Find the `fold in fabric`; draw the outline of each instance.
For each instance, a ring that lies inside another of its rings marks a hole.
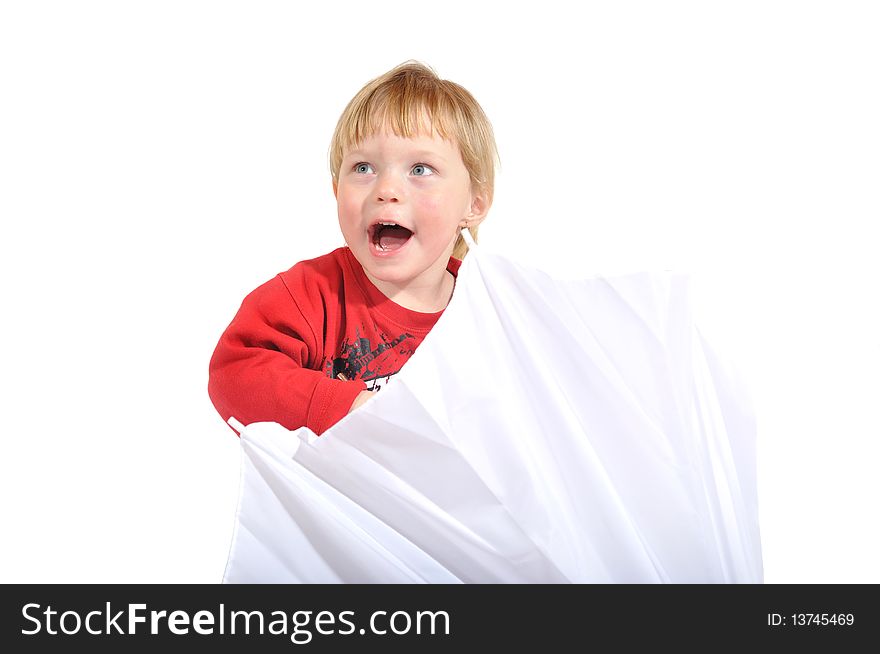
[[[251,424],[242,430],[242,482],[235,531],[223,581],[234,583],[757,583],[763,580],[756,492],[755,423],[744,389],[725,369],[694,326],[686,275],[644,273],[564,282],[473,246],[460,270],[455,295],[440,320],[405,366],[379,394],[318,438],[306,428],[291,432],[274,423]]]

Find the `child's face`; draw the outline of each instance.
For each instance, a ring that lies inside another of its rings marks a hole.
[[[428,289],[441,282],[459,230],[467,219],[472,226],[482,219],[482,198],[472,195],[469,174],[463,163],[457,145],[438,136],[399,137],[388,131],[371,136],[344,154],[335,190],[340,226],[347,244],[370,278],[386,295],[403,289],[418,288]]]

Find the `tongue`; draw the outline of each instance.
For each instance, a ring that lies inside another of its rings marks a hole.
[[[409,230],[400,226],[383,226],[378,229],[376,237],[379,247],[384,250],[395,250],[403,246],[413,233]]]

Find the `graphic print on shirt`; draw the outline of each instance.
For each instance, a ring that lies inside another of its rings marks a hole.
[[[387,383],[391,376],[397,373],[415,349],[405,344],[401,347],[401,343],[414,337],[406,332],[390,340],[384,333],[379,332],[380,342],[374,347],[369,339],[361,336],[358,329],[352,342],[348,338],[342,343],[339,355],[327,361],[326,370],[329,377],[336,379],[343,375],[346,380],[360,379],[366,383],[368,390],[378,390]]]

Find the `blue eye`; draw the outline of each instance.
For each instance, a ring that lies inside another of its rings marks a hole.
[[[361,173],[365,173],[369,172],[368,169],[371,169],[371,165],[365,162],[357,163],[354,168],[355,172]]]
[[[412,172],[417,176],[423,176],[430,175],[434,173],[433,169],[428,166],[424,164],[418,164],[413,167]],[[425,172],[417,172],[421,170]]]

